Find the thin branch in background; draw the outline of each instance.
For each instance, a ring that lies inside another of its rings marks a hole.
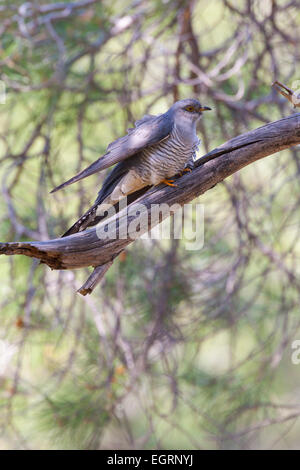
[[[90,206],[103,182],[101,174],[50,198],[49,191],[60,180],[98,158],[108,145],[144,114],[157,114],[167,109],[176,97],[196,97],[214,109],[199,129],[204,157],[192,172],[178,180],[178,188],[156,188],[145,197],[153,200],[194,198],[204,190],[198,202],[205,206],[205,235],[202,250],[186,251],[185,241],[135,240],[115,261],[91,296],[78,296],[74,293],[90,274],[86,291],[94,286],[95,275],[88,268],[54,271],[20,256],[1,257],[1,346],[18,350],[1,377],[1,448],[176,448],[272,448],[299,448],[299,409],[297,367],[291,360],[291,346],[300,333],[299,236],[300,170],[299,147],[289,140],[288,128],[275,128],[265,143],[257,142],[242,148],[219,147],[221,143],[278,120],[297,123],[298,117],[291,108],[297,91],[300,33],[297,1],[263,2],[246,0],[217,2],[176,0],[160,1],[133,0],[126,3],[90,0],[58,2],[33,2],[2,0],[0,7],[0,77],[6,89],[6,104],[1,104],[0,159],[2,186],[0,238],[1,242],[30,239],[39,244],[63,234],[72,221]],[[274,143],[274,151],[279,151],[282,138],[289,149],[233,173],[250,161],[248,151],[264,156],[262,151]],[[53,267],[62,268],[54,252]],[[74,260],[83,266],[86,253]],[[212,191],[204,191],[219,181]],[[277,81],[272,92],[269,84]]]

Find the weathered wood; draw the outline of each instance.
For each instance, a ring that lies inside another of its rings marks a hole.
[[[149,225],[143,230],[148,230],[158,223],[150,220],[150,211],[151,205],[165,203],[169,205],[178,204],[182,205],[189,202],[237,171],[255,161],[287,148],[300,144],[300,113],[288,117],[266,125],[236,137],[210,152],[198,160],[192,172],[188,173],[176,180],[177,187],[172,187],[161,185],[151,189],[128,206],[134,209],[134,204],[141,203],[146,207],[149,218]],[[133,241],[132,239],[98,239],[96,226],[84,232],[65,237],[42,242],[28,242],[0,243],[0,254],[10,255],[21,254],[39,259],[53,269],[71,269],[89,266],[97,267],[112,261],[117,254]],[[125,212],[120,214],[119,221],[120,226],[128,223]]]

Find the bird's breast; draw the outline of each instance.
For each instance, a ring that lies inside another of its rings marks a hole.
[[[155,185],[161,182],[165,178],[171,177],[183,170],[187,163],[193,156],[199,143],[198,139],[187,143],[171,135],[171,136],[158,144],[147,148],[142,151],[141,156],[137,165],[136,170],[147,184]]]

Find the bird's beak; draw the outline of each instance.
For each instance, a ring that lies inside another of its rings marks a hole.
[[[201,113],[202,112],[205,111],[212,110],[210,107],[204,106],[200,108]]]

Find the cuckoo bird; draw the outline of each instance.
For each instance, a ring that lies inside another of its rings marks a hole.
[[[196,123],[202,117],[202,112],[212,109],[206,106],[202,106],[197,99],[186,99],[174,103],[166,113],[159,115],[146,115],[135,123],[135,127],[128,130],[126,135],[109,144],[106,153],[88,167],[67,181],[63,183],[50,192],[54,192],[95,173],[116,164],[105,180],[94,204],[63,236],[70,235],[84,230],[89,227],[97,224],[103,217],[99,216],[101,205],[115,205],[123,198],[139,191],[145,188],[164,183],[170,186],[175,186],[173,176],[189,170],[189,163],[194,160],[195,153],[200,143],[196,133]]]

